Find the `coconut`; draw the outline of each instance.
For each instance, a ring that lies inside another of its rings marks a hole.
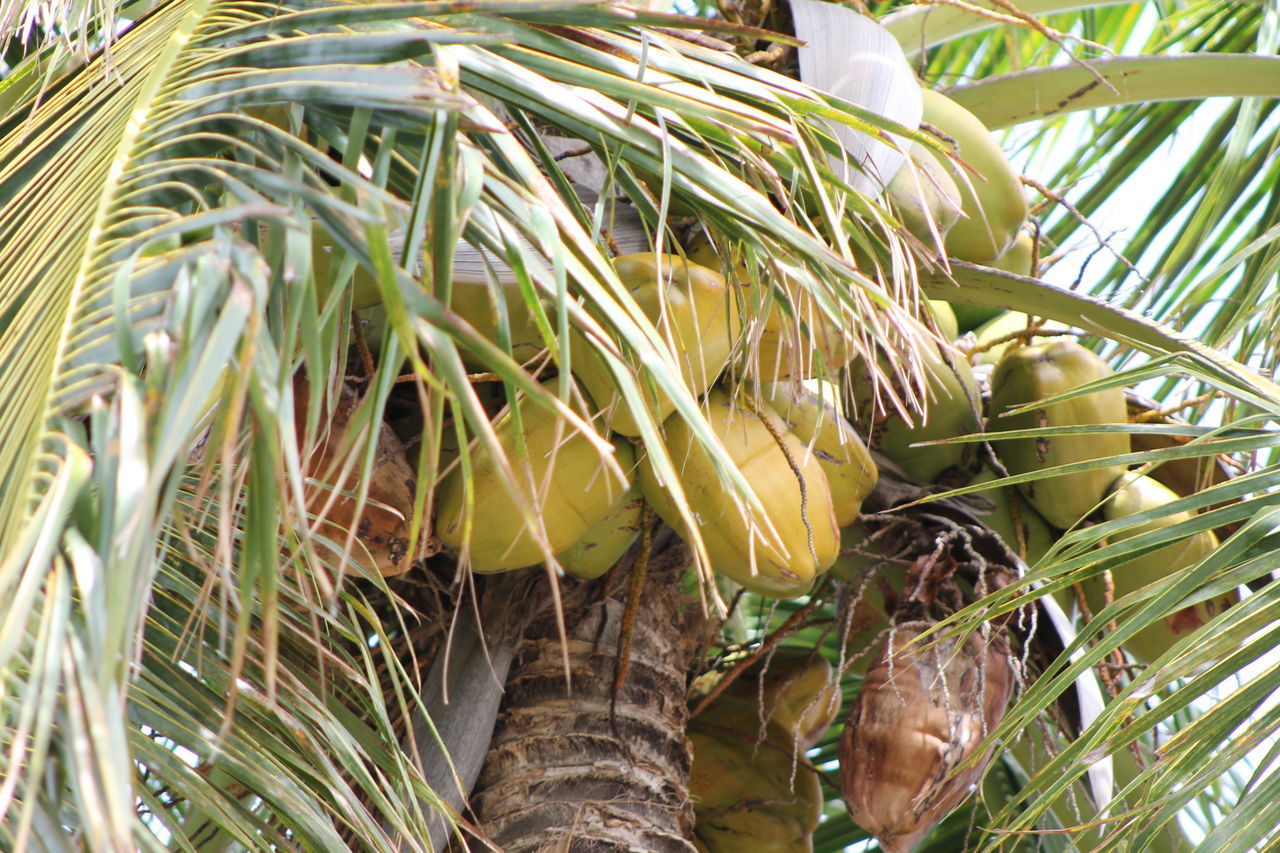
[[[1006,353],[1022,345],[1042,345],[1059,339],[1055,337],[1034,336],[1029,339],[1015,338],[997,344],[996,342],[1027,329],[1030,319],[1027,314],[1020,312],[1006,311],[990,319],[975,330],[977,348],[990,347],[982,352],[979,358],[980,363],[996,365]],[[1057,323],[1048,323],[1043,328],[1047,331],[1064,331],[1066,327]]]
[[[765,654],[755,665],[740,675],[712,705],[722,720],[733,708],[731,700],[738,700],[746,713],[743,721],[749,724],[763,722],[775,724],[786,737],[783,745],[797,744],[801,751],[809,749],[820,739],[838,715],[840,704],[840,689],[832,666],[817,650],[783,646]]]
[[[763,853],[767,851],[812,851],[811,838],[821,818],[823,803],[822,789],[816,772],[806,755],[796,753],[784,733],[773,724],[767,724],[764,740],[757,738],[758,725],[742,728],[737,720],[718,721],[714,706],[690,724],[688,736],[693,755],[689,783],[690,797],[694,803],[695,847],[707,853]]]
[[[754,491],[765,512],[765,519],[751,518],[723,482],[684,419],[673,415],[664,425],[667,451],[675,466],[713,568],[752,591],[769,597],[788,598],[805,593],[818,573],[830,566],[837,556],[839,535],[826,476],[817,460],[767,404],[757,405],[758,413],[739,406],[722,389],[713,389],[706,397],[706,419],[727,453]],[[641,465],[639,478],[642,494],[663,520],[680,531],[685,524],[647,459]]]
[[[1116,599],[1194,565],[1218,547],[1218,540],[1212,531],[1205,531],[1138,556],[1110,569]],[[1136,658],[1148,663],[1154,661],[1178,640],[1200,627],[1226,608],[1239,601],[1238,591],[1232,591],[1179,610],[1137,634],[1124,646]],[[1103,514],[1109,522],[1159,508],[1180,499],[1177,494],[1151,477],[1127,473],[1114,483],[1103,507]],[[1182,511],[1151,520],[1127,529],[1107,541],[1112,543],[1166,528],[1195,518],[1192,511]],[[1096,615],[1105,605],[1105,587],[1101,576],[1095,575],[1082,583],[1090,607]]]
[[[740,329],[736,304],[719,272],[676,256],[641,253],[614,258],[615,270],[647,318],[656,325],[663,340],[675,345],[671,354],[685,384],[694,396],[702,395],[726,368]],[[572,370],[600,410],[612,409],[609,426],[615,431],[631,437],[640,434],[634,415],[618,394],[616,382],[603,360],[590,348],[582,335],[575,331],[571,333]],[[641,376],[641,391],[655,420],[660,421],[674,411],[675,403]]]
[[[923,644],[907,646],[931,626],[925,622],[911,622],[897,627],[873,662],[850,713],[840,744],[841,792],[852,819],[875,836],[886,853],[907,853],[968,796],[971,788],[980,778],[989,755],[970,763],[985,738],[998,725],[1012,696],[1013,680],[1007,644],[999,633],[987,638],[972,634],[963,644],[950,639],[933,639]]]
[[[453,283],[449,305],[451,310],[470,325],[482,336],[501,347],[499,331],[501,325],[498,300],[488,286],[460,283]],[[505,314],[511,354],[516,363],[524,363],[536,356],[545,346],[531,311],[518,290],[507,289],[501,294],[505,297],[502,309]],[[469,367],[479,368],[483,363],[463,348],[461,352],[464,361]]]
[[[638,484],[633,483],[603,520],[589,528],[576,543],[557,555],[556,559],[565,572],[583,579],[592,579],[601,576],[620,560],[640,534],[645,499],[640,494]],[[616,445],[620,463],[624,456],[634,460],[634,451],[624,442]],[[632,465],[624,463],[624,469],[630,470]]]
[[[829,571],[830,575],[846,583],[848,606],[852,607],[845,646],[847,661],[843,670],[845,674],[865,674],[876,645],[882,640],[890,620],[890,611],[905,587],[906,569],[899,564],[884,561],[880,543],[868,541],[869,532],[860,521],[841,528],[841,555]]]
[[[859,514],[863,500],[874,488],[878,478],[877,468],[865,446],[851,425],[838,413],[834,404],[835,390],[828,386],[822,396],[806,388],[789,383],[767,383],[761,386],[761,396],[785,422],[790,432],[800,439],[817,459],[827,477],[838,525],[842,527],[853,522]]]
[[[515,474],[518,497],[513,498],[504,482],[501,467],[488,451],[472,442],[471,458],[474,505],[470,520],[472,534],[467,542],[466,502],[460,465],[443,478],[437,491],[438,507],[436,534],[444,545],[461,551],[466,545],[471,568],[478,572],[498,572],[540,563],[546,554],[524,522],[523,511],[529,511],[541,524],[549,552],[562,553],[614,510],[630,484],[604,465],[594,444],[548,408],[521,402],[520,410],[527,460],[518,459],[515,421],[509,411],[493,424],[499,446]],[[632,451],[629,443],[617,448],[620,464],[627,469]]]
[[[990,267],[1023,276],[1034,276],[1036,272],[1033,268],[1035,246],[1033,237],[1026,230],[1020,230],[1012,245],[1001,255],[988,263]],[[961,303],[951,303],[959,328],[961,332],[976,330],[995,318],[1008,312],[998,306],[984,306]]]
[[[415,493],[416,474],[404,456],[404,446],[386,423],[379,423],[375,457],[367,486],[367,499],[358,517],[355,512],[359,469],[354,467],[344,479],[339,477],[348,446],[350,423],[359,401],[351,390],[344,388],[323,439],[304,464],[307,473],[306,506],[309,515],[323,515],[324,521],[317,531],[333,542],[336,549],[343,550],[349,530],[355,532],[355,543],[350,556],[366,569],[388,576],[400,575],[412,568],[413,560],[408,550]],[[300,378],[295,380],[294,410],[295,424],[305,423],[310,384]]]
[[[1017,554],[1029,565],[1035,565],[1052,547],[1056,538],[1046,521],[1020,495],[1015,486],[1004,486],[979,493],[979,496],[991,502],[994,506],[990,512],[979,516],[981,521],[1001,538],[1012,551]],[[983,470],[971,481],[970,485],[985,483],[998,479],[990,470]]]
[[[886,187],[886,194],[896,210],[903,225],[911,234],[930,245],[935,242],[931,227],[944,238],[960,218],[962,201],[960,190],[952,176],[949,166],[943,164],[932,150],[918,143],[912,143],[908,148],[909,162],[902,167]]]
[[[744,317],[758,318],[758,325],[748,325],[744,332],[748,361],[745,371],[746,377],[765,382],[813,378],[824,368],[831,373],[848,363],[857,354],[851,336],[816,305],[804,289],[787,277],[764,277],[765,289],[755,294],[746,286],[750,276],[744,262],[732,267],[726,266],[705,238],[700,237],[690,244],[688,254],[691,261],[721,270],[729,284],[737,286],[737,297]],[[774,297],[773,286],[781,290],[789,307],[786,311]]]
[[[974,115],[940,93],[924,89],[922,122],[933,126],[956,141],[958,158],[973,171],[954,175],[959,190],[964,217],[951,228],[946,237],[945,245],[949,255],[961,260],[985,264],[1001,256],[1014,240],[1027,215],[1027,208],[1020,180],[1003,151],[986,128]]]
[[[914,423],[910,423],[896,410],[879,408],[873,395],[871,376],[864,369],[854,386],[856,423],[868,436],[869,445],[896,463],[918,482],[932,482],[946,471],[962,475],[974,464],[977,444],[960,444],[912,447],[914,443],[931,441],[980,432],[981,423],[979,419],[980,393],[970,365],[962,358],[931,344],[926,344],[922,352],[927,388],[927,413],[913,416]]]
[[[1005,252],[988,264],[992,268],[1022,276],[1031,277],[1035,275],[1034,263],[1035,259],[1035,241],[1031,234],[1024,230],[1020,230],[1012,243]]]
[[[1021,347],[1006,354],[992,373],[989,428],[991,432],[1037,428],[1126,423],[1126,411],[1123,389],[1113,388],[1030,410],[1022,414],[1010,416],[1005,413],[1111,375],[1111,371],[1098,356],[1074,342],[1060,341],[1038,346]],[[1129,452],[1129,435],[1121,433],[1092,434],[1013,439],[994,443],[997,454],[1012,474],[1022,474],[1057,466],[1104,458]],[[1123,470],[1123,465],[1108,465],[1101,468],[1037,480],[1018,486],[1028,501],[1054,526],[1065,529],[1074,526],[1081,518],[1092,511]]]

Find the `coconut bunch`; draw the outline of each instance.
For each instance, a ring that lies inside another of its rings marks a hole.
[[[870,446],[893,459],[917,480],[955,486],[996,479],[993,470],[976,470],[970,444],[910,447],[916,443],[985,430],[993,433],[1030,429],[1124,424],[1130,420],[1124,389],[1113,387],[1036,407],[1035,402],[1070,394],[1085,384],[1105,381],[1113,372],[1095,353],[1066,337],[1067,328],[1016,312],[956,304],[936,326],[965,335],[954,343],[968,358],[956,358],[944,347],[938,351],[948,370],[930,369],[930,390],[940,399],[979,396],[971,365],[989,372],[989,400],[968,416],[959,405],[929,416],[923,425],[903,430],[898,412],[877,408],[864,398],[868,383],[855,384],[859,425],[865,424]],[[939,93],[926,91],[921,128],[938,136],[941,146],[914,146],[909,163],[889,185],[887,195],[906,227],[927,246],[938,246],[947,256],[1025,276],[1037,276],[1041,251],[1026,222],[1027,209],[1020,182],[993,137],[974,116]],[[1047,552],[1062,531],[1148,512],[1196,491],[1213,476],[1202,459],[1157,468],[1154,480],[1132,474],[1119,465],[1100,464],[1089,470],[1053,476],[985,493],[994,505],[985,521],[1030,564]],[[1099,432],[994,441],[991,445],[1002,468],[1010,474],[1025,474],[1074,463],[1097,462],[1150,447],[1155,437]],[[1081,598],[1094,613],[1109,601],[1192,566],[1218,545],[1213,532],[1205,532],[1089,577],[1081,583]],[[1149,661],[1239,597],[1231,592],[1168,615],[1163,626],[1142,632],[1125,650],[1140,661]],[[1191,516],[1177,513],[1125,530],[1124,538],[1171,526]],[[1063,596],[1064,607],[1077,603]],[[945,312],[946,302],[932,307]]]
[[[840,526],[852,522],[876,481],[876,466],[854,428],[838,413],[833,390],[815,391],[796,381],[722,384],[721,379],[742,354],[738,299],[718,271],[672,255],[645,253],[615,258],[614,267],[640,308],[658,328],[689,392],[702,398],[706,420],[742,476],[753,488],[760,507],[754,512],[727,490],[715,464],[665,394],[649,387],[640,402],[650,417],[661,422],[666,454],[676,465],[680,489],[696,520],[713,569],[758,594],[781,598],[803,595],[838,556]],[[519,419],[509,409],[492,423],[499,455],[475,442],[469,452],[470,490],[459,463],[439,483],[434,531],[440,542],[478,572],[508,571],[543,563],[549,550],[563,570],[584,578],[596,577],[619,560],[637,538],[645,505],[691,540],[670,485],[662,481],[641,441],[632,402],[621,398],[604,363],[576,331],[571,333],[573,376],[583,392],[597,432],[590,435],[570,427],[554,410],[523,405]],[[516,473],[517,491],[506,488],[507,465]],[[541,529],[530,528],[530,515]]]

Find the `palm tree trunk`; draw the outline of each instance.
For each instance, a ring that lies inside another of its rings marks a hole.
[[[688,549],[672,536],[650,559],[634,629],[625,681],[614,697],[613,684],[621,642],[630,569],[617,568],[603,579],[589,582],[562,581],[564,628],[563,637],[544,581],[540,591],[547,610],[526,631],[511,672],[493,741],[471,801],[482,835],[503,851],[692,851],[693,814],[687,788],[691,755],[686,736],[686,674],[703,635],[699,603],[680,593],[681,577],[692,561]],[[566,655],[572,676],[566,684]]]

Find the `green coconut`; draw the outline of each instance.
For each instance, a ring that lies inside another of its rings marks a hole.
[[[1006,352],[1025,343],[1022,339],[1012,339],[997,344],[996,341],[1027,329],[1029,321],[1028,315],[1022,312],[1006,311],[991,319],[975,330],[976,344],[979,349],[986,346],[991,347],[982,352],[979,358],[982,364],[997,364]],[[1059,339],[1055,337],[1033,336],[1030,340],[1030,345],[1042,345]],[[1058,323],[1046,323],[1043,328],[1047,331],[1063,331],[1066,327]]]
[[[339,272],[341,263],[350,256],[336,245],[328,231],[318,225],[312,228],[312,268],[317,284],[319,297],[322,301],[328,298],[332,277]],[[383,300],[378,280],[365,266],[352,259],[354,265],[352,283],[352,309],[358,310],[381,304]]]
[[[954,175],[960,194],[964,217],[951,228],[946,237],[945,245],[949,255],[964,261],[986,264],[1001,256],[1013,242],[1028,213],[1019,176],[1014,171],[1003,151],[987,129],[974,115],[940,93],[924,89],[922,122],[932,125],[957,142],[957,155],[972,171]]]
[[[904,165],[886,187],[886,195],[892,203],[904,227],[917,238],[930,245],[934,242],[931,226],[944,238],[960,218],[962,201],[960,190],[952,176],[950,168],[942,163],[931,149],[913,142],[908,148],[909,162]]]
[[[766,724],[762,743],[758,723],[744,725],[735,717],[726,721],[717,718],[715,705],[691,722],[687,733],[693,756],[688,787],[694,806],[694,848],[705,853],[782,853],[812,850],[812,834],[820,822],[824,801],[820,780],[807,755],[795,753],[785,733],[775,723]]]
[[[1035,259],[1035,242],[1031,234],[1024,230],[1020,230],[1013,242],[1004,253],[989,263],[989,267],[1022,276],[1031,277],[1036,273],[1033,267]]]
[[[676,256],[641,253],[614,258],[615,270],[648,319],[656,325],[663,339],[675,344],[673,355],[682,379],[693,395],[701,396],[726,368],[740,331],[736,302],[719,272]],[[640,432],[631,408],[618,395],[616,382],[602,359],[591,350],[582,334],[571,332],[572,371],[600,410],[613,408],[609,426],[615,431],[632,437]],[[641,390],[655,420],[664,420],[676,407],[666,394],[650,386],[642,375]]]
[[[787,747],[794,743],[806,751],[819,740],[835,720],[840,708],[839,682],[830,663],[816,650],[795,647],[781,647],[767,654],[733,681],[708,709],[719,722],[737,716],[744,728],[758,727],[761,720],[775,724],[787,737]]]
[[[1138,556],[1110,570],[1116,599],[1193,566],[1218,547],[1218,540],[1212,531],[1205,531]],[[1149,663],[1158,658],[1180,638],[1202,626],[1223,610],[1239,601],[1238,591],[1233,591],[1182,609],[1138,633],[1124,647],[1138,659]],[[1111,521],[1158,509],[1180,499],[1177,494],[1151,477],[1132,474],[1122,475],[1113,485],[1103,507],[1104,518]],[[1150,520],[1127,529],[1108,540],[1108,544],[1164,529],[1195,518],[1192,511],[1181,511]],[[1105,586],[1101,575],[1095,575],[1082,583],[1090,607],[1096,615],[1105,605]]]
[[[951,304],[941,300],[925,299],[928,309],[935,321],[939,334],[948,341],[956,339],[960,335],[957,317]]]
[[[499,306],[495,294],[485,285],[454,283],[451,290],[450,309],[469,324],[482,336],[501,347],[499,334],[500,322]],[[506,317],[512,357],[519,363],[525,363],[538,354],[545,346],[531,311],[518,290],[505,289],[503,311]],[[483,363],[464,349],[460,349],[464,363],[473,368],[480,368]]]
[[[1057,539],[1046,521],[1021,496],[1014,486],[1004,486],[979,493],[977,495],[993,503],[992,511],[979,516],[981,521],[1001,538],[1011,550],[1018,554],[1029,566],[1035,565],[1049,550]],[[985,469],[971,480],[970,485],[991,482],[999,478],[992,472]]]
[[[767,404],[758,404],[758,414],[740,406],[722,389],[714,389],[706,396],[706,418],[729,456],[755,492],[767,518],[749,521],[745,508],[741,508],[682,418],[673,415],[664,425],[667,451],[677,469],[680,483],[695,518],[713,568],[755,593],[776,598],[790,598],[806,593],[816,576],[835,561],[839,548],[839,534],[826,475],[818,461]],[[641,492],[662,519],[679,531],[685,525],[647,457],[638,469]]]
[[[960,356],[930,344],[921,351],[927,386],[926,413],[915,415],[910,423],[897,411],[877,408],[870,375],[864,369],[853,386],[857,425],[869,435],[869,445],[893,461],[918,482],[932,482],[945,472],[965,474],[972,468],[976,455],[977,444],[959,444],[913,447],[914,443],[938,440],[982,431],[979,418],[980,394],[971,366]]]
[[[493,425],[499,444],[514,471],[520,494],[515,500],[505,486],[499,465],[485,449],[473,441],[471,456],[474,503],[469,544],[464,523],[466,506],[461,467],[453,469],[441,482],[437,491],[438,509],[435,532],[444,545],[461,551],[467,545],[471,569],[478,572],[499,572],[541,563],[546,554],[525,524],[522,512],[528,509],[542,524],[550,553],[562,553],[608,516],[629,488],[629,483],[604,465],[593,443],[543,406],[523,402],[520,409],[528,458],[523,464],[517,456],[515,423],[509,411]],[[619,463],[626,471],[634,458],[630,444],[621,444],[616,450]]]
[[[1037,346],[1021,347],[1007,353],[994,370],[991,381],[989,432],[1025,429],[1126,423],[1126,410],[1123,389],[1113,388],[1041,407],[1014,416],[1007,412],[1068,391],[1111,375],[1112,371],[1097,355],[1072,341],[1059,341]],[[1013,439],[993,443],[997,454],[1012,474],[1026,473],[1129,453],[1129,436],[1122,433],[1096,433],[1092,434]],[[1037,480],[1018,486],[1027,499],[1051,525],[1065,529],[1073,526],[1093,510],[1124,468],[1120,465],[1109,465],[1095,469]]]
[[[576,543],[557,555],[557,560],[566,573],[585,579],[593,579],[601,576],[619,561],[639,536],[643,517],[644,499],[640,494],[638,484],[633,484],[603,520],[589,528]],[[618,443],[619,462],[625,446],[627,455],[634,459],[634,453],[626,443]]]
[[[883,561],[880,542],[868,542],[868,531],[860,521],[843,528],[841,532],[841,554],[828,572],[831,576],[844,582],[853,607],[845,645],[846,659],[844,674],[860,675],[865,673],[889,626],[890,604],[885,595],[895,601],[905,588],[906,570],[901,564]]]
[[[1028,232],[1021,230],[1010,247],[999,257],[988,263],[990,267],[1023,276],[1033,276],[1034,240]],[[961,332],[976,330],[995,318],[1007,313],[1004,309],[998,306],[985,306],[953,302],[951,305]]]
[[[822,396],[802,386],[781,382],[763,384],[760,389],[762,397],[785,422],[790,432],[800,439],[817,459],[826,475],[832,498],[837,524],[842,527],[853,522],[859,514],[863,500],[874,488],[878,478],[877,468],[865,446],[853,428],[837,411],[834,404],[834,389],[826,389]]]

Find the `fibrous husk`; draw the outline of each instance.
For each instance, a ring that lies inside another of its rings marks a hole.
[[[891,853],[908,852],[969,795],[971,788],[980,778],[989,756],[969,763],[983,741],[1001,720],[1012,694],[1014,682],[1006,640],[998,633],[986,638],[974,634],[963,642],[933,638],[921,645],[906,646],[931,627],[926,621],[899,625],[874,660],[851,711],[841,742],[841,791],[852,819],[877,837],[883,849]]]
[[[1060,341],[1038,346],[1020,347],[1006,354],[992,373],[989,432],[1038,428],[1126,423],[1126,412],[1123,389],[1112,388],[1008,416],[1007,412],[1074,389],[1112,374],[1110,368],[1095,354],[1074,342]],[[1109,457],[1129,453],[1129,435],[1122,433],[1098,433],[1093,434],[1011,439],[994,443],[997,454],[1011,474],[1021,474],[1061,465]],[[1109,465],[1090,470],[1032,481],[1018,486],[1027,499],[1047,521],[1059,528],[1068,529],[1096,507],[1110,485],[1123,473],[1123,465]]]
[[[971,366],[963,357],[951,350],[945,351],[933,344],[925,344],[921,352],[926,382],[926,411],[924,415],[914,414],[911,424],[886,399],[877,401],[873,394],[874,385],[868,370],[858,371],[854,387],[857,426],[867,434],[869,445],[896,463],[914,479],[923,483],[932,482],[951,468],[964,475],[973,465],[978,445],[972,443],[915,447],[911,444],[943,439],[980,432],[980,393]]]
[[[663,340],[674,346],[671,356],[692,395],[701,396],[724,371],[740,332],[737,304],[718,271],[673,255],[641,253],[614,258],[614,269],[647,318],[656,326]],[[600,411],[613,408],[607,425],[614,431],[630,436],[640,434],[634,414],[618,394],[616,381],[601,357],[593,352],[580,332],[571,332],[572,370]],[[660,422],[674,410],[674,402],[642,378],[641,391],[654,419]]]
[[[818,463],[767,404],[758,404],[753,411],[737,404],[724,390],[714,389],[706,396],[706,418],[727,452],[754,491],[768,518],[751,518],[736,501],[684,420],[675,414],[664,424],[667,451],[678,471],[682,488],[697,521],[712,567],[753,592],[776,598],[796,597],[807,591],[817,574],[830,566],[838,554],[839,535],[826,476]],[[641,492],[660,517],[679,531],[685,524],[647,458],[639,470]]]
[[[359,466],[354,466],[342,477],[343,460],[351,450],[350,423],[359,402],[354,392],[344,387],[326,432],[305,463],[307,476],[306,507],[309,514],[325,517],[317,532],[333,541],[338,549],[344,548],[348,531],[354,531],[356,540],[350,556],[367,569],[389,576],[402,574],[412,567],[413,557],[408,551],[415,494],[416,474],[405,458],[404,446],[386,423],[379,423],[376,452],[368,484],[367,499],[358,517],[355,513],[359,488]],[[305,423],[310,389],[306,380],[295,379],[294,411],[296,424]]]
[[[443,478],[437,491],[438,505],[436,534],[444,545],[461,550],[466,544],[471,569],[478,572],[506,571],[542,562],[546,553],[525,523],[524,511],[529,511],[541,524],[550,553],[559,553],[577,542],[591,527],[605,519],[629,488],[629,483],[604,464],[593,442],[546,407],[529,403],[521,406],[523,436],[528,455],[525,465],[517,455],[516,423],[510,411],[493,424],[499,445],[514,472],[520,497],[514,499],[503,480],[502,469],[486,449],[473,442],[471,456],[474,503],[469,538],[466,524],[466,497],[460,465]],[[617,462],[625,472],[634,466],[634,451],[630,444],[622,441],[615,448]]]
[[[878,477],[878,470],[864,444],[851,425],[839,413],[835,405],[836,391],[827,385],[821,395],[806,387],[790,383],[767,383],[761,386],[761,395],[786,424],[790,432],[800,439],[817,460],[827,477],[837,524],[842,527],[851,523],[857,518],[863,501],[875,487]]]
[[[975,263],[988,263],[1003,254],[1013,242],[1027,215],[1027,208],[1019,176],[1013,170],[1006,156],[988,130],[973,114],[938,92],[923,90],[923,122],[933,126],[955,140],[958,146],[957,155],[972,172],[955,173],[955,182],[959,189],[964,217],[952,227],[946,237],[946,249],[950,256]]]

